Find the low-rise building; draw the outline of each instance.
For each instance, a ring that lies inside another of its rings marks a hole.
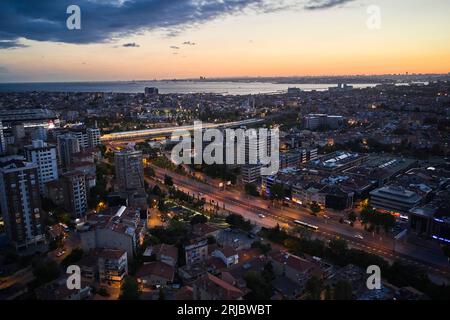
[[[144,253],[144,256],[152,256],[154,255],[157,261],[160,261],[174,267],[176,266],[178,259],[178,250],[176,246],[165,244],[157,244],[159,245],[152,246],[147,248]]]
[[[184,246],[185,252],[185,260],[187,265],[192,265],[205,260],[208,258],[208,243],[206,238],[202,237],[198,238],[195,238],[188,241],[188,243]]]
[[[407,216],[410,209],[411,209],[421,203],[422,198],[419,195],[412,191],[396,186],[388,186],[376,189],[370,192],[370,204],[373,208],[386,211],[391,212],[397,215]]]
[[[320,265],[314,261],[307,260],[303,258],[296,256],[286,252],[278,251],[273,251],[269,253],[269,258],[273,265],[275,275],[280,276],[284,276],[297,284],[301,288],[303,288],[310,277],[315,276],[319,278],[324,278],[325,274]]]
[[[141,288],[151,288],[155,286],[166,286],[170,284],[174,281],[175,269],[174,267],[163,262],[157,261],[153,262],[147,263],[140,267],[136,274],[137,281]]]
[[[88,298],[91,294],[91,288],[85,282],[81,281],[81,289],[69,289],[67,285],[68,276],[63,276],[49,283],[35,289],[36,298],[39,300],[82,300]]]
[[[204,276],[196,280],[193,285],[194,300],[242,300],[244,293],[239,289],[230,284],[223,280],[215,276],[208,273]]]
[[[409,210],[408,231],[415,234],[428,237],[444,243],[450,243],[450,187],[446,190],[439,192],[431,202],[425,205],[415,207]]]
[[[123,250],[117,249],[108,249],[104,248],[97,251],[98,260],[98,264],[99,280],[101,285],[105,285],[117,288],[120,288],[124,279],[128,273],[128,265],[127,252]]]
[[[239,257],[237,252],[233,247],[229,246],[225,246],[221,248],[218,248],[212,252],[212,256],[221,259],[224,264],[228,267],[238,263],[239,261]]]
[[[88,251],[94,249],[108,248],[113,249],[120,249],[126,251],[128,255],[128,259],[133,259],[136,252],[137,247],[143,243],[146,227],[146,223],[140,219],[140,211],[130,207],[122,207],[118,208],[111,208],[94,215],[88,217],[86,223],[79,227],[79,232],[83,250]]]

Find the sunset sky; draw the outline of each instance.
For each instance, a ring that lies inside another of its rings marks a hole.
[[[91,0],[51,1],[1,0],[0,5],[0,82],[33,81],[130,80],[197,77],[325,75],[403,73],[450,73],[450,1],[446,0],[202,0],[129,0]],[[66,25],[68,4],[78,4],[81,9],[81,30],[67,30]],[[369,15],[366,8],[376,4],[381,10],[381,29],[370,30],[366,24]]]

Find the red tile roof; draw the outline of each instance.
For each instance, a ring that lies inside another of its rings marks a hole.
[[[142,278],[152,276],[152,275],[157,276],[164,279],[168,281],[173,281],[175,270],[172,266],[169,265],[162,262],[157,261],[142,265],[137,272],[136,275],[137,278]]]
[[[240,298],[243,296],[243,292],[239,289],[235,287],[221,279],[211,274],[207,273],[204,277],[201,278],[196,281],[195,285],[200,287],[205,290],[210,294],[224,300],[235,300]]]

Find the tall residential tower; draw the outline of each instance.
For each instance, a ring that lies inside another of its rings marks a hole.
[[[17,249],[24,248],[45,240],[44,229],[41,219],[42,219],[41,206],[39,191],[38,174],[38,167],[36,164],[24,161],[22,157],[16,156],[10,157],[0,158],[0,202],[1,212],[5,221],[6,231],[11,244]]]

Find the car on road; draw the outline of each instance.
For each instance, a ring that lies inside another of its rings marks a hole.
[[[266,215],[262,214],[258,214],[259,217],[262,218],[266,218]]]
[[[357,234],[353,237],[363,240],[364,238],[361,234]]]

